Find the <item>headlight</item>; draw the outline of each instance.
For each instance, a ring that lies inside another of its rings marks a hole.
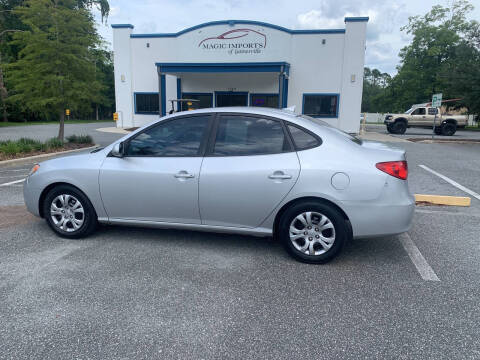
[[[31,170],[28,176],[30,176],[34,174],[40,167],[40,165],[39,164],[35,164]]]

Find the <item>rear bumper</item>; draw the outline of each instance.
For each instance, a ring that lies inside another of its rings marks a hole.
[[[344,208],[350,220],[354,238],[373,237],[399,234],[408,231],[411,227],[415,206],[415,200],[413,195],[409,193],[408,187],[404,185],[404,191],[397,191],[400,189],[391,189],[396,186],[389,187],[389,189],[384,191],[381,197],[373,201],[363,202],[344,202]],[[399,182],[402,180],[394,180],[394,182]]]

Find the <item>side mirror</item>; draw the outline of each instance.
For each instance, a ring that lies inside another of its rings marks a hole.
[[[124,143],[122,142],[120,143],[116,143],[112,149],[111,154],[113,157],[117,157],[120,158],[124,157]]]

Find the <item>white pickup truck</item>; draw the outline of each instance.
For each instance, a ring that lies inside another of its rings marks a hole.
[[[414,106],[403,114],[386,114],[384,122],[387,127],[388,132],[395,134],[404,134],[407,128],[413,127],[424,128],[433,128],[435,114],[437,114],[435,125],[435,134],[439,135],[452,136],[458,128],[464,128],[468,123],[468,115],[459,115],[443,114],[439,113],[438,108],[431,107],[427,105],[422,106]]]

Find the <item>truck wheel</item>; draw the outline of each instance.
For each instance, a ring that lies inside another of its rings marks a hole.
[[[442,130],[441,127],[435,127],[434,132],[436,135],[440,135],[442,134]]]
[[[394,123],[392,127],[393,133],[398,134],[403,134],[406,132],[407,126],[405,122],[403,121],[398,121]]]
[[[387,125],[387,131],[390,133],[394,133],[394,132],[391,126],[389,125]]]
[[[456,124],[452,123],[446,123],[442,125],[441,131],[442,135],[447,136],[453,136],[456,131]]]

